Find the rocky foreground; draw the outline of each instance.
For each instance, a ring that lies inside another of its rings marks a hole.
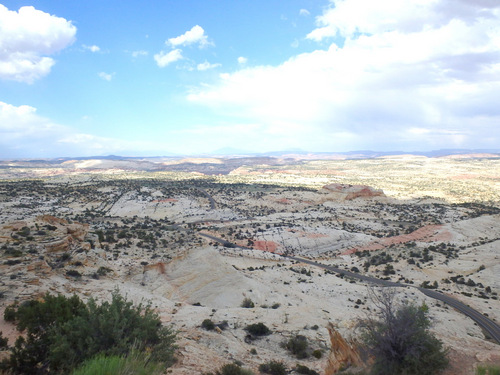
[[[12,302],[41,297],[45,293],[77,294],[83,298],[108,299],[115,288],[135,302],[151,301],[166,324],[172,324],[179,332],[178,362],[172,370],[172,374],[190,374],[211,371],[226,363],[237,360],[256,371],[259,364],[272,360],[282,360],[291,370],[298,362],[323,374],[333,374],[349,365],[359,365],[357,320],[375,311],[365,284],[284,258],[282,254],[305,256],[346,269],[413,285],[428,285],[458,299],[500,322],[500,252],[500,212],[495,206],[476,204],[451,204],[432,198],[405,201],[387,197],[382,191],[364,186],[327,184],[322,190],[267,185],[223,184],[197,180],[174,182],[165,179],[101,180],[94,177],[66,180],[13,181],[1,183],[0,244],[0,314]],[[467,317],[409,287],[398,290],[398,300],[429,305],[435,334],[450,350],[451,374],[471,374],[476,363],[500,363],[499,346],[485,338],[484,333]],[[311,354],[300,360],[283,348],[282,343],[297,335],[306,336]],[[261,338],[249,338],[245,326],[263,322],[273,333]],[[0,330],[13,341],[17,334],[13,326],[0,319]],[[207,234],[240,245],[246,249],[221,244],[200,234]],[[201,325],[206,318],[220,326],[214,330],[205,330]],[[253,306],[241,307],[245,299],[252,301]]]

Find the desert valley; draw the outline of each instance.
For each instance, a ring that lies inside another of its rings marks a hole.
[[[477,364],[500,364],[500,344],[470,318],[445,303],[424,295],[417,287],[438,291],[466,304],[498,324],[500,320],[500,156],[496,155],[459,155],[444,157],[401,155],[367,158],[319,158],[290,155],[278,157],[164,159],[100,158],[87,159],[13,160],[0,162],[0,315],[12,303],[41,297],[47,292],[108,301],[114,289],[136,303],[149,301],[165,323],[177,330],[177,362],[167,371],[175,375],[211,372],[235,360],[256,372],[260,364],[274,359],[283,362],[292,371],[299,363],[321,374],[334,374],[352,365],[352,370],[362,366],[356,344],[359,340],[358,320],[375,310],[369,291],[380,287],[349,276],[353,273],[404,284],[396,290],[398,300],[428,305],[433,332],[449,351],[450,366],[446,374],[473,374]],[[298,358],[281,344],[299,335],[306,338],[309,352],[306,358]],[[272,332],[263,338],[249,338],[245,326],[262,321]],[[18,334],[15,325],[0,319],[0,331],[13,343]],[[311,260],[346,271],[336,273],[299,260]],[[207,329],[204,320],[214,322],[216,329]]]

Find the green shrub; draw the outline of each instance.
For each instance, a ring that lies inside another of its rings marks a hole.
[[[134,306],[114,290],[111,302],[105,302],[99,305],[92,299],[85,305],[76,295],[69,298],[60,295],[56,296],[46,294],[43,301],[33,300],[27,301],[15,308],[14,315],[18,330],[25,333],[16,340],[9,358],[3,361],[1,369],[9,369],[16,374],[29,374],[68,373],[83,361],[99,354],[106,356],[125,356],[134,348],[140,351],[147,351],[151,353],[151,359],[161,361],[166,366],[173,364],[174,340],[176,335],[169,329],[162,326],[159,318],[149,305]]]
[[[8,322],[14,322],[16,318],[16,309],[17,309],[16,305],[12,304],[12,305],[7,306],[5,310],[4,311],[4,320]]]
[[[11,265],[16,265],[21,263],[21,260],[17,259],[13,260],[14,259],[9,259],[4,262],[4,265],[13,266]]]
[[[363,340],[368,350],[374,359],[371,374],[397,375],[401,374],[410,375],[430,375],[439,373],[448,366],[447,352],[443,349],[442,343],[429,332],[430,321],[427,315],[428,309],[426,305],[418,307],[411,304],[396,305],[394,301],[395,291],[385,290],[378,295],[373,294],[372,298],[379,311],[379,320],[373,317],[359,322],[363,332]]]
[[[150,357],[143,352],[134,351],[125,356],[107,356],[100,354],[86,361],[77,369],[72,372],[71,375],[100,375],[104,374],[121,375],[162,375],[165,369],[164,364],[150,360]]]
[[[66,275],[71,277],[80,278],[82,277],[82,275],[79,271],[75,270],[68,270],[66,273]]]
[[[22,229],[18,231],[18,234],[25,237],[29,235],[30,233],[30,228],[26,226],[25,226],[21,228]]]
[[[23,252],[21,250],[12,248],[9,248],[5,250],[5,254],[6,256],[15,257],[19,257],[23,256]]]
[[[303,359],[308,357],[307,348],[308,350],[308,344],[307,339],[305,336],[301,335],[296,335],[288,340],[283,346],[294,355],[299,359]]]
[[[255,336],[263,336],[271,334],[271,330],[261,322],[257,323],[246,326],[245,330],[249,333]]]
[[[203,329],[208,330],[214,330],[215,328],[215,324],[210,319],[206,319],[202,322],[201,326]]]
[[[267,374],[276,375],[284,375],[287,373],[287,369],[285,365],[281,362],[273,361],[261,364],[258,368],[260,372]]]
[[[297,373],[307,375],[319,375],[319,373],[314,370],[311,369],[306,366],[298,364],[297,363],[295,370]]]
[[[59,260],[62,261],[69,261],[67,260],[71,259],[71,255],[68,253],[63,253],[60,258]]]
[[[4,332],[0,331],[0,350],[3,350],[8,348],[8,339],[3,337],[3,333]]]
[[[481,365],[477,367],[476,370],[475,374],[478,375],[500,375],[500,366],[496,365]]]
[[[96,273],[100,276],[104,276],[108,273],[112,271],[111,269],[107,267],[102,266],[100,267],[99,268]]]
[[[254,302],[249,298],[246,298],[242,301],[241,306],[241,307],[246,308],[254,308],[255,306]]]
[[[312,352],[313,357],[318,358],[316,359],[321,359],[323,354],[322,350],[321,349],[317,349]]]

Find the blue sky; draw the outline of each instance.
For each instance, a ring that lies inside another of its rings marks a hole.
[[[389,150],[416,151],[450,148],[499,149],[500,142],[500,1],[386,0],[189,1],[0,1],[0,157],[55,157],[59,156],[200,154],[228,148],[257,152],[296,149],[312,151]]]

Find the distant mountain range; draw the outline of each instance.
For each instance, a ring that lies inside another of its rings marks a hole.
[[[224,159],[241,158],[265,158],[272,157],[276,158],[305,159],[364,159],[402,155],[415,156],[422,156],[431,158],[436,157],[455,157],[460,156],[481,158],[500,157],[500,149],[447,149],[427,151],[380,151],[362,150],[342,152],[314,152],[296,149],[258,153],[232,148],[223,148],[207,154],[191,155],[178,155],[170,154],[162,156],[148,156],[150,157],[138,156],[100,155],[80,157],[38,158],[26,158],[0,159],[4,161],[19,161],[35,163],[56,164],[71,160],[75,161],[82,160],[139,161],[162,162],[182,159],[187,158],[193,159],[198,158],[220,158]]]
[[[278,157],[285,157],[295,155],[298,157],[303,156],[307,156],[308,159],[316,156],[320,159],[324,157],[335,157],[348,159],[369,158],[373,158],[386,156],[409,155],[431,157],[440,157],[458,155],[484,155],[488,154],[500,157],[500,149],[447,149],[427,151],[380,151],[362,150],[342,152],[316,152],[306,151],[299,149],[294,149],[282,151],[274,151],[262,153],[256,153],[246,152],[242,150],[230,149],[223,149],[216,151],[210,155],[217,156],[257,156],[261,157],[265,156]]]
[[[300,150],[292,150],[264,153],[239,153],[234,150],[228,150],[231,154],[216,154],[192,156],[166,156],[138,157],[112,155],[84,157],[41,159],[0,159],[0,169],[13,171],[14,174],[22,170],[29,174],[29,169],[57,169],[61,171],[84,171],[113,170],[157,172],[162,171],[192,173],[200,173],[206,175],[225,175],[235,171],[242,167],[263,166],[280,166],[304,164],[310,161],[319,160],[353,160],[383,158],[409,158],[413,157],[471,159],[500,159],[500,150],[473,150],[455,149],[453,150],[439,150],[424,152],[405,152],[401,151],[383,152],[366,150],[347,152],[308,152]]]

